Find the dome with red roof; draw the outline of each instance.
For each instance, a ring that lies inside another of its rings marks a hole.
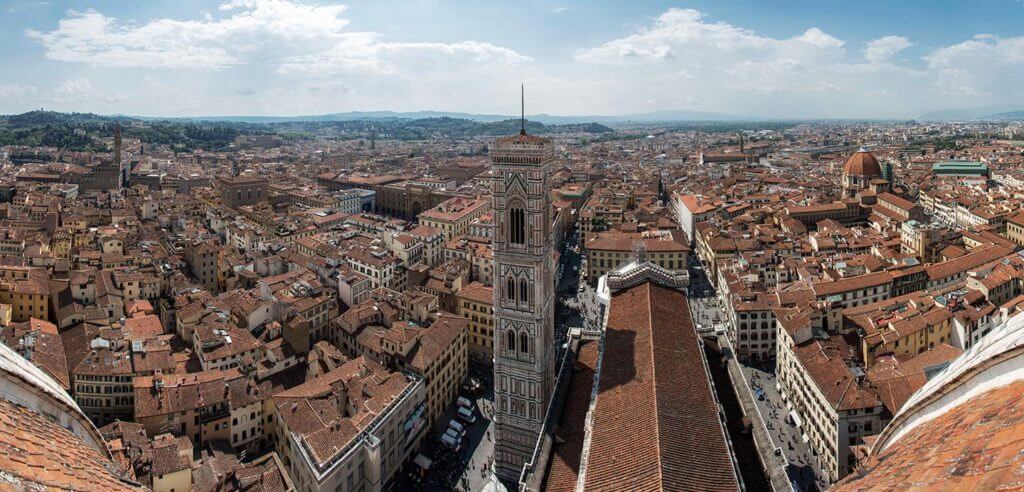
[[[844,166],[844,174],[850,176],[875,177],[881,177],[883,173],[880,165],[875,157],[865,149],[861,148],[848,158]]]

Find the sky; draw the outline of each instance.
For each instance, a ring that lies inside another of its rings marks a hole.
[[[763,118],[911,118],[929,111],[994,105],[1009,110],[1024,107],[1024,0],[854,0],[712,0],[681,2],[601,0],[541,1],[371,0],[347,2],[292,0],[56,1],[0,0],[0,113],[18,113],[35,109],[149,116],[304,115],[352,111],[456,111],[487,114],[518,114],[520,84],[526,84],[526,112],[565,115],[616,115],[668,110],[687,110]]]

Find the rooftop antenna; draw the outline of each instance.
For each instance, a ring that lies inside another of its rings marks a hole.
[[[524,83],[521,86],[521,126],[520,135],[526,135],[525,126],[525,92]]]

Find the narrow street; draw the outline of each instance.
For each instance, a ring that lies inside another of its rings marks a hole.
[[[478,491],[489,481],[489,471],[493,456],[494,441],[492,372],[489,366],[470,363],[470,375],[481,381],[481,390],[476,396],[464,390],[459,395],[472,401],[476,420],[473,424],[465,424],[466,432],[462,437],[460,449],[456,452],[450,447],[440,441],[440,436],[445,433],[451,420],[456,419],[458,404],[453,401],[424,437],[418,452],[432,461],[422,480],[418,479],[419,467],[413,463],[406,464],[399,477],[389,490],[400,491],[412,490],[434,492],[457,490]]]
[[[556,289],[557,299],[555,318],[556,331],[555,336],[556,345],[561,346],[565,341],[568,329],[572,327],[581,327],[588,323],[595,323],[598,310],[594,291],[584,284],[581,277],[584,269],[583,263],[582,248],[577,235],[572,235],[567,240],[562,249],[559,269],[562,273]]]
[[[743,365],[742,368],[752,392],[764,396],[756,399],[760,414],[766,423],[774,445],[785,453],[789,464],[787,472],[791,480],[800,485],[800,490],[807,491],[825,490],[828,484],[818,469],[815,456],[808,444],[802,438],[800,429],[788,415],[785,404],[777,390],[777,382],[773,366],[757,366]]]
[[[701,264],[695,257],[691,256],[688,266],[689,279],[688,298],[690,305],[692,318],[699,333],[703,334],[712,333],[725,327],[724,313],[720,306],[713,287],[706,275]]]
[[[704,349],[714,389],[725,416],[727,430],[744,485],[747,490],[767,490],[770,485],[749,429],[744,420],[741,406],[737,398],[720,352],[711,343],[704,343]]]
[[[491,481],[495,434],[493,420],[494,411],[493,370],[492,366],[470,362],[469,375],[479,381],[482,387],[478,394],[474,395],[462,389],[459,395],[472,400],[477,422],[466,425],[466,434],[462,437],[461,446],[457,452],[440,441],[440,437],[445,433],[451,420],[456,418],[458,403],[453,401],[424,438],[418,452],[431,460],[430,470],[420,478],[419,466],[409,462],[389,489],[397,492],[410,490],[432,492],[453,491],[479,492]],[[570,236],[563,248],[558,268],[561,273],[556,289],[555,310],[555,351],[560,355],[569,327],[581,327],[586,323],[596,323],[598,310],[594,290],[587,288],[580,292],[582,261],[577,236]]]
[[[827,489],[827,482],[823,479],[812,452],[800,436],[800,430],[787,415],[784,404],[777,391],[773,364],[756,366],[740,363],[751,394],[760,395],[755,402],[775,446],[784,452],[788,461],[787,475],[800,491],[817,491]],[[727,330],[728,326],[723,309],[701,263],[694,257],[689,266],[690,279],[689,300],[693,319],[699,329],[718,331]],[[724,395],[719,390],[719,398],[732,425],[733,418],[728,407],[730,396],[734,399],[734,395]],[[730,424],[730,434],[734,439],[734,446],[741,446],[749,436],[735,433]],[[714,376],[715,368],[711,367],[716,387],[723,385],[733,386],[727,377],[723,380]],[[708,364],[713,367],[713,360],[717,360],[721,354],[709,353]],[[739,460],[745,452],[737,447],[736,453]]]

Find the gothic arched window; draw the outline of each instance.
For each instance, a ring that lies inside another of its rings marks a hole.
[[[516,341],[515,332],[510,329],[507,333],[506,348],[511,351],[516,351]]]
[[[520,301],[524,303],[529,303],[529,297],[527,280],[525,278],[520,280]]]
[[[521,206],[515,205],[510,209],[509,218],[509,241],[513,244],[525,244],[526,238],[526,233],[525,212]]]
[[[527,334],[525,331],[520,334],[520,352],[524,354],[532,353],[529,347],[529,339]]]
[[[509,277],[507,280],[507,295],[509,299],[515,301],[516,297],[515,283],[513,278]]]

